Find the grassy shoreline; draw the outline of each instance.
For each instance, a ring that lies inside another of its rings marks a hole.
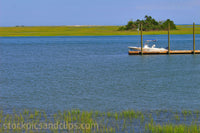
[[[146,133],[191,133],[195,133],[200,132],[200,111],[198,110],[193,111],[189,110],[176,111],[168,110],[141,111],[131,110],[126,110],[118,112],[110,112],[90,111],[72,110],[58,111],[52,114],[41,110],[33,110],[35,111],[25,110],[18,112],[14,110],[12,113],[5,113],[4,110],[0,110],[0,132],[52,132],[56,133],[66,131],[72,133],[128,133],[126,132],[139,133],[141,132]],[[20,124],[23,125],[25,124],[24,128],[21,128]],[[19,124],[19,128],[17,128],[16,124]],[[62,126],[62,128],[58,128],[58,125]],[[31,128],[31,125],[37,125]],[[37,129],[42,126],[44,128]],[[63,125],[66,125],[65,129]]]
[[[33,36],[99,36],[126,35],[138,35],[138,31],[120,31],[116,30],[121,26],[29,26],[25,27],[0,27],[0,37],[14,37]],[[192,25],[177,25],[177,30],[172,30],[171,29],[170,34],[174,35],[179,34],[192,34],[193,32]],[[146,35],[162,35],[167,34],[167,31],[144,31],[143,34]],[[196,34],[200,34],[200,26],[198,25],[196,25]]]

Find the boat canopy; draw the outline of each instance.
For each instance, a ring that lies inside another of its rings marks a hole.
[[[155,40],[151,39],[153,40],[150,40],[149,39],[144,41],[149,42],[156,42],[158,40],[153,39]]]

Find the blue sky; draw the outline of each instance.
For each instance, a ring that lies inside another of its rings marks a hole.
[[[200,0],[136,0],[76,0],[0,0],[0,26],[14,26],[18,25],[33,26],[56,25],[122,25],[126,24],[130,20],[143,19],[145,15],[150,15],[157,20],[162,20],[171,19],[177,24],[191,24],[194,22],[200,24]]]

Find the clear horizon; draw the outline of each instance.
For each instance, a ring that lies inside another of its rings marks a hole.
[[[22,25],[8,26],[0,26],[1,27],[38,27],[42,26],[40,27],[47,26],[74,26],[74,27],[78,26],[76,27],[81,26],[122,26],[127,24],[122,24],[124,25]],[[193,23],[189,24],[175,24],[178,25],[193,25]],[[195,23],[196,26],[200,26],[200,24],[197,24]]]
[[[190,0],[192,1],[184,0],[171,0],[167,1],[151,0],[152,1],[144,0],[140,1],[126,0],[123,1],[119,0],[116,1],[112,0],[85,0],[87,1],[73,0],[75,1],[69,0],[68,1],[62,0],[57,1],[55,0],[45,0],[41,1],[37,0],[33,1],[19,0],[0,0],[0,26],[3,27],[22,26],[20,25],[29,26],[57,26],[80,25],[125,25],[129,20],[144,19],[144,16],[147,15],[151,16],[158,21],[169,19],[173,20],[177,25],[186,24],[192,24],[194,21],[196,24],[200,24],[200,0]]]

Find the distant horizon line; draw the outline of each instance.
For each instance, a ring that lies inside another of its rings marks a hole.
[[[53,26],[72,26],[76,27],[87,26],[125,26],[123,25],[17,25],[13,26],[0,26],[1,27],[40,27]],[[174,24],[177,25],[193,25],[193,23],[191,24]],[[194,24],[196,25],[200,25],[200,24]]]

